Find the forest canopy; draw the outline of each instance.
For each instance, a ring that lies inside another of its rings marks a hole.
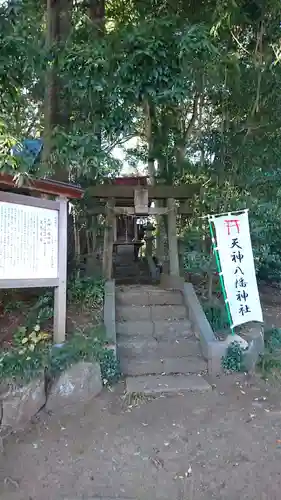
[[[280,217],[281,83],[280,2],[276,0],[179,0],[86,0],[11,0],[0,2],[0,168],[5,171],[24,172],[28,166],[18,157],[11,156],[11,148],[26,138],[42,137],[44,146],[40,160],[31,170],[34,175],[52,175],[59,180],[71,180],[87,186],[120,172],[123,163],[114,155],[115,148],[126,146],[129,139],[135,138],[136,147],[126,150],[126,160],[133,172],[140,161],[144,163],[151,178],[166,183],[201,183],[204,188],[202,196],[190,200],[194,215],[179,226],[179,232],[186,240],[186,249],[203,252],[198,216],[211,212],[249,207],[251,216],[251,228],[257,267],[261,277],[277,279],[281,278],[280,243]]]

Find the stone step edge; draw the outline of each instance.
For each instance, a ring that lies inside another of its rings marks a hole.
[[[181,326],[185,323],[190,328],[192,327],[192,323],[187,319],[181,318],[177,319],[173,318],[175,319],[165,319],[167,320],[157,319],[153,320],[149,319],[140,319],[124,321],[117,320],[115,325],[124,325],[124,323],[129,326],[135,325],[137,323],[138,325],[142,323],[143,324],[147,325],[148,324],[153,324],[159,326],[163,326],[163,324],[167,325],[167,322],[171,327],[174,323],[175,327],[178,325]]]
[[[154,337],[147,338],[145,337],[141,338],[137,335],[137,340],[134,339],[136,338],[119,335],[117,335],[117,350],[127,350],[136,355],[140,353],[154,353],[163,350],[171,350],[175,349],[179,350],[183,349],[186,350],[190,349],[190,354],[187,355],[196,355],[201,353],[200,346],[200,342],[194,337],[188,337],[160,339],[159,340]],[[184,353],[183,355],[178,357],[185,357]]]
[[[191,357],[189,358],[181,358],[180,363],[177,358],[166,358],[163,363],[153,360],[140,360],[136,361],[128,358],[122,358],[120,361],[120,368],[123,375],[130,376],[153,375],[167,375],[180,374],[184,375],[197,374],[201,375],[207,373],[207,362],[202,358],[198,361]]]
[[[128,376],[125,381],[126,387],[126,392],[129,393],[141,394],[153,396],[153,395],[168,394],[177,394],[185,392],[204,392],[212,390],[211,386],[203,377],[196,375],[168,375],[160,376],[150,375],[148,376]]]

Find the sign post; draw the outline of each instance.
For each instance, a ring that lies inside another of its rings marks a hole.
[[[67,198],[59,198],[55,201],[0,191],[0,289],[39,287],[54,287],[55,291],[54,298],[54,341],[59,344],[65,340],[66,322],[66,292],[67,270]]]

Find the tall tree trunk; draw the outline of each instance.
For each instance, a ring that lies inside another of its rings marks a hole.
[[[53,143],[53,131],[56,126],[61,126],[67,129],[69,118],[69,104],[63,95],[63,82],[58,73],[55,55],[60,45],[63,46],[69,37],[71,30],[71,17],[73,0],[47,0],[46,21],[46,44],[50,58],[49,65],[46,76],[46,82],[44,110],[44,130],[43,141],[44,145],[42,159],[46,172],[50,169],[52,159]],[[70,270],[75,259],[74,229],[73,216],[69,211],[68,216],[68,243],[67,247],[68,259],[68,270]],[[59,181],[66,182],[69,180],[68,166],[56,161],[53,166],[54,172],[54,178]]]
[[[55,56],[52,55],[58,48],[59,44],[63,45],[69,36],[71,29],[71,20],[72,4],[73,0],[47,0],[46,23],[46,45],[50,56],[55,57],[50,63],[46,76],[45,105],[44,118],[44,142],[43,155],[42,159],[46,166],[46,169],[49,169],[53,147],[53,129],[59,125],[67,128],[69,117],[69,104],[63,97],[63,83],[57,71]],[[58,163],[54,165],[54,176],[56,180],[64,181],[68,181],[68,171],[66,166]]]
[[[95,26],[97,30],[97,36],[101,36],[101,38],[104,34],[105,20],[105,0],[90,0],[87,2],[88,8],[88,13],[89,17]]]

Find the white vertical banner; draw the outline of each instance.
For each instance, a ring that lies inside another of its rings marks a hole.
[[[263,322],[263,318],[256,278],[249,226],[248,215],[248,210],[242,213],[217,216],[211,216],[210,220],[214,225],[216,233],[216,240],[217,250],[219,254],[222,275],[224,280],[225,290],[233,322],[232,326],[234,327],[244,323],[254,321]]]

